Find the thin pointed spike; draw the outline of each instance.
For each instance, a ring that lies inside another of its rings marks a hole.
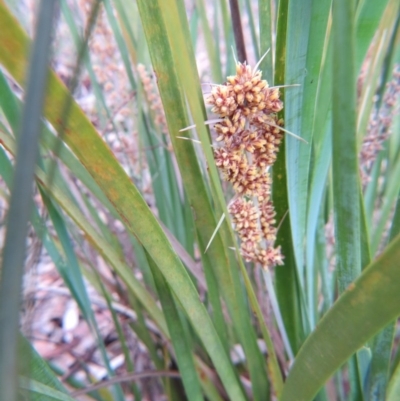
[[[201,141],[194,139],[180,136],[176,136],[176,138],[180,139],[187,140],[191,141],[195,143],[201,144]]]
[[[235,47],[231,46],[233,56],[235,63],[236,66],[238,63],[235,53],[234,48]]]
[[[293,87],[298,87],[302,85],[300,84],[292,84],[288,85],[283,85],[273,86],[268,89],[282,88]]]
[[[209,82],[205,83],[201,83],[201,86],[207,86],[205,85],[214,86],[222,86],[220,87],[225,86],[220,84]]]
[[[214,238],[223,222],[225,218],[225,214],[222,214],[222,215],[215,229],[205,250],[204,253],[206,253]]]
[[[289,208],[284,214],[281,219],[276,229],[276,232],[278,232],[282,225],[285,219],[289,212]]]
[[[307,144],[308,144],[308,142],[299,136],[279,126],[275,124],[271,123],[265,123],[269,125],[277,128],[292,136],[297,139]]]
[[[268,53],[269,53],[270,49],[267,49],[267,50],[264,54],[259,60],[255,66],[253,70],[253,75],[257,71],[259,66]]]
[[[215,124],[223,121],[223,119],[219,119],[221,118],[217,119],[211,119],[204,121],[204,124],[207,125]]]
[[[178,131],[181,132],[182,132],[190,130],[194,128],[196,128],[196,124],[193,124],[193,125],[186,127]]]

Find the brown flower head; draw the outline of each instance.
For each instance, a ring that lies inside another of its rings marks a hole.
[[[246,261],[259,263],[266,269],[283,263],[280,248],[273,248],[273,244],[276,238],[275,217],[275,210],[270,199],[271,187],[271,179],[267,169],[276,161],[279,146],[283,137],[283,132],[279,127],[283,126],[283,120],[278,120],[276,113],[282,110],[283,104],[279,97],[279,90],[275,88],[269,88],[266,80],[262,80],[261,71],[253,71],[250,66],[238,63],[236,67],[236,75],[228,77],[225,85],[213,87],[211,94],[206,101],[213,106],[212,111],[218,114],[223,118],[215,125],[217,135],[217,142],[223,142],[223,146],[214,150],[214,156],[217,167],[221,170],[224,181],[231,182],[236,193],[236,197],[229,207],[229,211],[236,231],[241,242],[240,249],[242,255]],[[251,198],[257,198],[257,203],[252,202]]]

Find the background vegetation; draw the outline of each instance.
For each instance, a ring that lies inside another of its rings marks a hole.
[[[400,313],[400,179],[399,95],[400,81],[400,2],[393,0],[214,1],[194,0],[13,1],[0,0],[0,145],[2,263],[0,289],[0,399],[65,400],[257,400],[303,401],[312,400],[400,400],[400,355],[396,320]],[[233,195],[232,188],[220,180],[213,156],[213,125],[205,122],[215,117],[205,107],[203,95],[235,73],[235,58],[254,67],[269,48],[259,67],[270,86],[281,86],[285,129],[303,138],[303,142],[286,134],[271,175],[278,233],[276,242],[284,256],[284,265],[267,270],[242,260],[226,207]],[[56,341],[48,331],[46,340],[67,348],[76,359],[62,367],[53,356],[46,359],[37,335],[45,332],[38,301],[50,291],[42,273],[48,267],[57,269],[58,290],[72,306],[62,313],[61,336]],[[85,328],[84,337],[92,339],[90,356],[80,359],[72,351],[79,321]],[[112,341],[105,334],[100,314],[107,314]],[[95,375],[92,361],[102,368],[102,375]]]

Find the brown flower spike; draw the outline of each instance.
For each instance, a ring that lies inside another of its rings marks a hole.
[[[246,261],[259,263],[266,269],[284,263],[279,247],[273,248],[276,239],[275,216],[275,210],[270,199],[271,187],[271,180],[268,170],[276,160],[278,150],[283,137],[283,132],[278,128],[283,126],[283,120],[278,120],[276,113],[282,110],[283,104],[279,97],[279,90],[275,88],[269,88],[267,81],[262,79],[261,71],[253,71],[249,65],[238,63],[236,67],[236,75],[228,77],[226,84],[214,86],[206,101],[213,106],[212,111],[220,116],[221,120],[215,124],[216,141],[223,145],[215,149],[214,156],[217,167],[221,170],[223,179],[231,183],[237,195],[231,203],[229,209],[235,229],[241,242],[241,252]]]

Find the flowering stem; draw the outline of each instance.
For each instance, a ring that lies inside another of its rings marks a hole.
[[[246,49],[245,48],[243,32],[242,28],[240,12],[238,2],[237,0],[230,0],[230,6],[232,19],[232,23],[233,27],[236,46],[239,61],[243,63],[247,61]]]

